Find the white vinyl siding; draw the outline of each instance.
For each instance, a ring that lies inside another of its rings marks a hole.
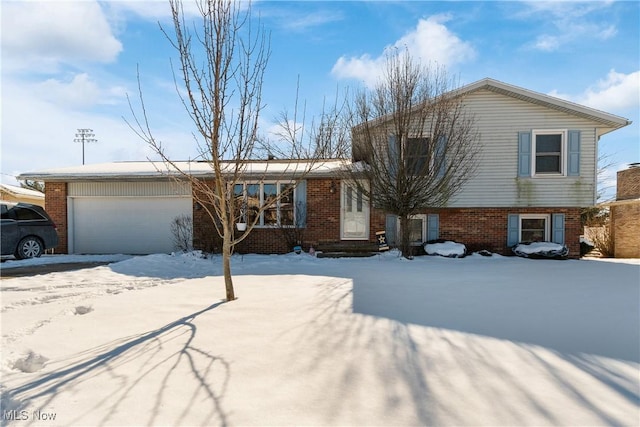
[[[169,196],[191,196],[191,187],[189,183],[180,183],[168,180],[162,181],[157,180],[155,181],[137,181],[91,182],[70,182],[68,185],[68,196],[73,197],[83,196],[98,197],[110,197],[114,196],[125,197],[146,197]]]
[[[596,129],[600,124],[575,116],[486,90],[479,90],[468,95],[465,100],[466,109],[475,116],[476,124],[482,146],[477,173],[449,203],[448,207],[564,206],[568,207],[587,206],[593,204],[595,196],[596,146]],[[560,129],[579,130],[581,137],[579,170],[580,176],[548,176],[543,179],[524,177],[518,177],[518,132],[530,132],[536,129]]]

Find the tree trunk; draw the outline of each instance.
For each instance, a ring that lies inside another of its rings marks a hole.
[[[403,257],[409,259],[413,259],[413,251],[410,242],[410,238],[409,217],[405,215],[400,216],[400,249]]]
[[[231,263],[232,245],[231,243],[232,233],[229,227],[228,220],[227,223],[223,224],[223,230],[224,228],[223,237],[223,273],[225,282],[226,296],[227,301],[231,301],[235,300],[235,294],[232,280],[231,269]]]

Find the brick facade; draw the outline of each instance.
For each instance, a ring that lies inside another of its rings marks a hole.
[[[447,208],[423,212],[439,214],[439,235],[441,239],[457,241],[465,244],[470,252],[484,250],[505,255],[512,255],[511,249],[507,245],[507,223],[509,214],[542,214],[546,215],[565,214],[565,243],[569,250],[569,257],[578,259],[580,252],[579,238],[582,232],[579,208],[537,208]]]
[[[640,198],[640,166],[636,166],[617,172],[617,183],[616,200],[620,201]]]
[[[302,232],[302,244],[305,249],[323,243],[340,241],[340,182],[332,179],[307,179],[307,226]],[[287,245],[283,232],[280,228],[264,228],[256,227],[251,232],[248,237],[236,246],[235,251],[239,253],[286,253],[293,249]],[[193,244],[194,248],[213,252],[221,252],[222,241],[205,209],[194,204],[193,218],[194,230]]]
[[[617,173],[617,201],[612,203],[611,208],[611,226],[614,242],[614,256],[618,258],[640,258],[640,167],[635,166]]]
[[[426,214],[435,213],[439,215],[439,238],[465,243],[470,251],[485,250],[511,256],[511,252],[507,245],[507,222],[509,214],[555,214],[560,213],[565,215],[565,240],[570,252],[570,257],[576,258],[580,255],[579,238],[582,231],[579,208],[443,208],[421,212]],[[307,226],[304,230],[302,244],[305,250],[312,246],[316,247],[340,242],[340,181],[329,179],[307,179]],[[293,250],[287,244],[280,228],[254,228],[246,239],[236,246],[236,253],[285,253]],[[203,250],[219,252],[221,247],[221,241],[203,209],[194,209],[194,247]],[[385,229],[385,213],[376,209],[371,209],[369,243],[375,243],[375,232]]]
[[[68,244],[67,207],[67,182],[47,182],[45,186],[45,209],[56,225],[59,241],[58,245],[55,249],[55,253],[68,253]]]
[[[424,210],[424,214],[435,213],[439,215],[439,238],[465,243],[470,251],[485,249],[492,252],[510,255],[510,250],[507,246],[507,218],[509,214],[548,214],[561,213],[565,215],[565,241],[570,251],[570,257],[579,257],[579,237],[581,233],[580,214],[579,208],[443,208],[445,209]],[[303,230],[302,243],[304,249],[340,242],[340,180],[324,179],[307,179],[307,227]],[[67,182],[47,182],[45,191],[46,199],[46,209],[56,224],[59,237],[59,243],[56,253],[68,253],[67,204]],[[285,253],[291,250],[280,228],[254,228],[248,237],[235,247],[237,253]],[[194,202],[193,207],[193,240],[194,248],[216,253],[221,251],[221,241],[212,221],[204,208]],[[369,243],[375,243],[375,232],[385,229],[385,213],[376,209],[371,209]],[[613,220],[619,225],[623,224],[627,227],[638,224],[637,220],[629,222],[615,215],[614,209]],[[631,241],[627,244],[623,239],[620,244],[638,248],[638,244]],[[630,214],[638,218],[640,208],[636,207]],[[638,240],[639,232],[629,233]],[[617,210],[622,213],[627,211]]]

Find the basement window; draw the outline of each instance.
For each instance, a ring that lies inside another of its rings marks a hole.
[[[530,242],[549,241],[549,223],[550,225],[549,215],[520,215],[520,242]]]

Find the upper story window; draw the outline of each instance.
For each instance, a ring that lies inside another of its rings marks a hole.
[[[533,169],[534,175],[543,175],[547,174],[560,175],[565,175],[564,164],[566,141],[566,131],[548,130],[550,131],[534,131],[532,135],[533,137]]]
[[[405,167],[408,172],[415,175],[420,175],[425,173],[429,160],[429,138],[407,138],[405,152]]]
[[[535,177],[556,176],[567,177],[580,175],[581,163],[581,130],[535,130],[518,132],[518,177]]]

